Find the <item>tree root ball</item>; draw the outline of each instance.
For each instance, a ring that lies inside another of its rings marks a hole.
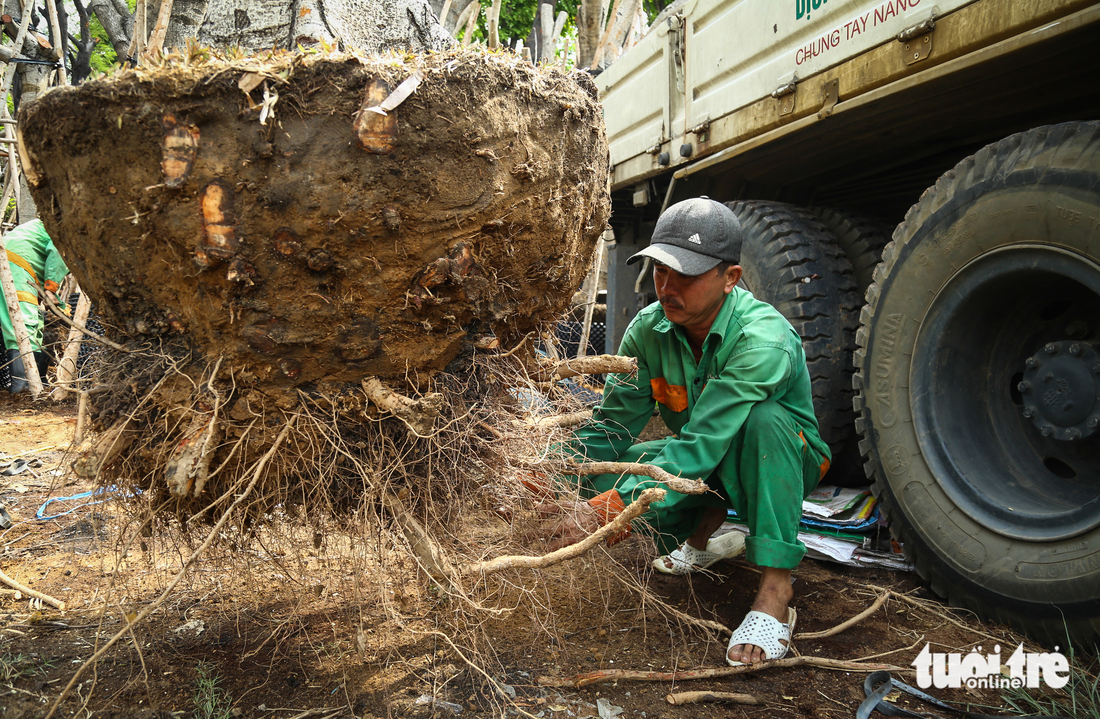
[[[595,244],[607,222],[609,156],[595,86],[587,75],[535,67],[513,55],[453,52],[426,56],[374,57],[277,54],[233,61],[179,60],[49,92],[20,111],[20,150],[41,217],[76,277],[97,303],[98,312],[134,343],[183,335],[210,363],[216,358],[261,385],[290,389],[310,382],[357,382],[366,375],[399,381],[441,371],[477,339],[492,332],[507,344],[561,314],[583,279]],[[387,112],[404,82],[408,98]]]

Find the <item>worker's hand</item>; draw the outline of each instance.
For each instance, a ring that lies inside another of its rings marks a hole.
[[[586,502],[577,502],[565,500],[556,500],[542,503],[535,509],[543,516],[551,520],[545,527],[544,536],[550,540],[548,550],[553,551],[576,543],[584,539],[597,530],[601,525],[596,509]]]

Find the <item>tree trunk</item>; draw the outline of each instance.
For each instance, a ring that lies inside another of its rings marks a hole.
[[[590,66],[603,30],[604,21],[601,11],[603,6],[600,0],[581,0],[577,21],[578,39],[578,53],[577,68],[585,68]]]
[[[427,0],[364,0],[357,2],[342,0],[297,0],[289,5],[281,0],[257,0],[242,8],[239,3],[222,0],[176,0],[164,47],[183,47],[189,37],[195,37],[201,44],[217,47],[238,46],[250,52],[273,48],[309,47],[319,42],[336,43],[368,53],[379,53],[392,50],[418,53],[442,50],[454,42],[437,20],[436,11]],[[453,4],[451,14],[460,8]]]

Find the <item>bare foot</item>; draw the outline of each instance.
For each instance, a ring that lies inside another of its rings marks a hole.
[[[752,609],[770,615],[785,625],[789,620],[788,606],[794,594],[791,584],[791,571],[765,567]],[[727,655],[730,660],[747,664],[764,661],[766,657],[763,649],[753,645],[738,644],[729,648]],[[787,641],[779,640],[786,646]]]

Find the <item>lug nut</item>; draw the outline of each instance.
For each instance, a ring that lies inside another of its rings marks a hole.
[[[1022,393],[1027,393],[1030,389],[1030,383],[1026,381],[1021,381],[1017,386],[1018,391]]]
[[[1100,417],[1096,416],[1093,416],[1088,418],[1087,422],[1087,426],[1094,429],[1100,426]]]
[[[1053,343],[1047,343],[1044,348],[1045,352],[1052,355],[1057,353],[1058,349],[1057,345]]]
[[[1047,437],[1051,436],[1053,430],[1051,426],[1044,426],[1040,428],[1040,432],[1042,436]]]
[[[1081,352],[1081,346],[1076,343],[1071,344],[1068,350],[1071,355],[1079,355]]]
[[[1098,362],[1093,365],[1091,369],[1094,374],[1100,374],[1100,362]]]
[[[1035,357],[1028,357],[1025,362],[1025,366],[1029,368],[1033,368],[1038,366],[1040,361]]]
[[[1023,416],[1029,419],[1034,417],[1036,413],[1036,409],[1033,407],[1025,407],[1023,411]]]
[[[1072,441],[1080,439],[1081,435],[1080,431],[1075,428],[1070,428],[1065,431],[1063,437],[1064,439]]]

